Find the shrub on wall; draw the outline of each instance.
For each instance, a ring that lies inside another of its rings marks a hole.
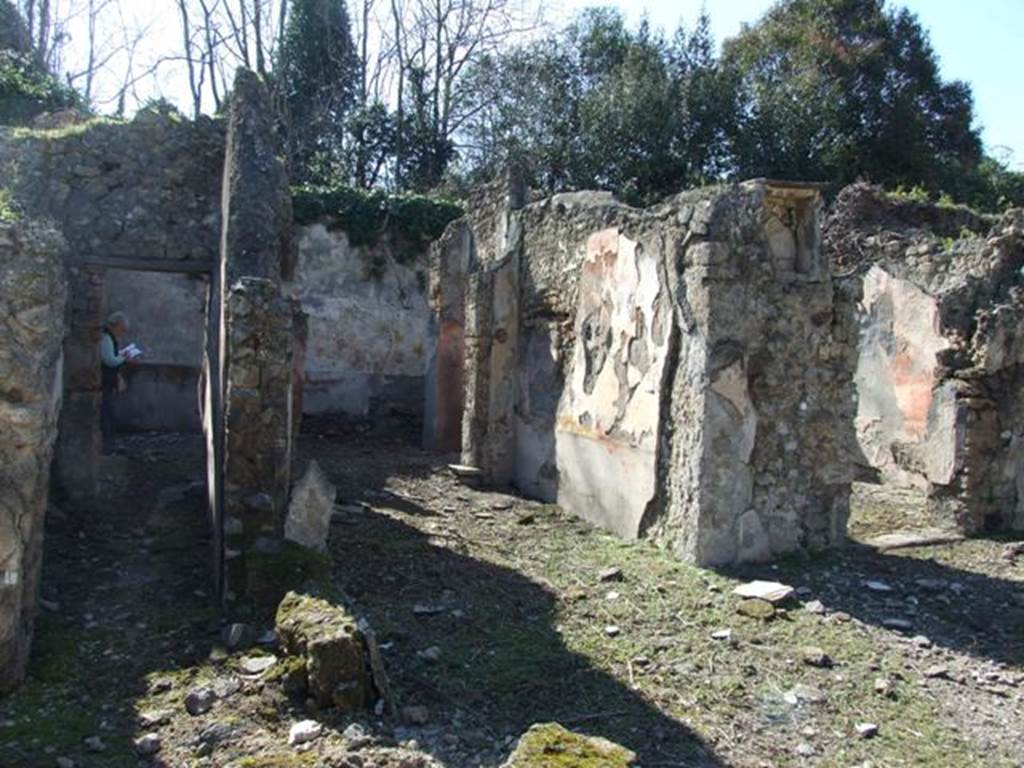
[[[353,246],[375,245],[381,237],[387,235],[395,239],[395,256],[400,261],[412,259],[442,234],[449,223],[463,215],[463,208],[454,201],[418,195],[390,195],[381,191],[368,191],[347,187],[330,187],[303,185],[292,189],[294,219],[297,224],[326,223],[329,228],[343,230]]]
[[[78,106],[80,99],[74,90],[64,85],[43,70],[30,55],[8,49],[0,51],[0,125],[25,125],[40,113]]]

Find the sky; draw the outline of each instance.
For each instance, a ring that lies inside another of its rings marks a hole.
[[[1024,44],[1024,0],[898,0],[892,4],[906,7],[916,14],[923,27],[929,32],[932,46],[938,56],[944,80],[964,80],[972,86],[975,102],[975,113],[987,150],[1000,158],[1009,150],[1012,168],[1024,171],[1024,81],[1020,58]],[[691,27],[703,8],[708,10],[717,42],[735,35],[744,23],[752,23],[774,4],[774,0],[659,0],[604,2],[581,0],[563,0],[570,13],[588,6],[601,5],[619,7],[635,23],[645,14],[654,25],[671,30],[682,20]]]
[[[928,31],[945,79],[964,80],[971,85],[975,100],[975,116],[988,152],[1024,171],[1024,79],[1021,75],[1020,57],[1024,30],[1024,0],[889,0],[912,10]],[[559,24],[584,7],[598,5],[618,7],[634,25],[645,15],[652,24],[671,32],[681,20],[691,27],[704,7],[708,10],[717,43],[736,34],[744,23],[753,23],[773,4],[774,0],[614,0],[545,0],[544,5],[550,21]],[[150,24],[151,35],[146,39],[147,48],[178,51],[180,44],[180,32],[172,0],[128,0],[121,4]],[[187,110],[190,104],[184,68],[169,66],[162,69],[159,84],[163,94]],[[82,0],[59,0],[73,3]]]

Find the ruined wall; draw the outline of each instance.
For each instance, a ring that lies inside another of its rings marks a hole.
[[[896,199],[864,184],[844,189],[831,212],[825,231],[828,253],[849,272],[845,281],[855,283],[860,300],[853,322],[859,334],[857,429],[861,463],[887,480],[917,484],[928,488],[930,523],[971,531],[1024,527],[1024,502],[1018,480],[1024,467],[1024,417],[1018,404],[1024,377],[1024,343],[1020,342],[1019,325],[1024,309],[1024,213],[1015,210],[998,219],[980,216],[967,210]]]
[[[427,329],[429,318],[426,293],[428,264],[427,253],[407,253],[396,247],[386,233],[373,245],[352,246],[346,233],[323,222],[295,228],[296,260],[293,278],[284,286],[287,293],[299,301],[309,321],[309,335],[305,358],[304,411],[310,414],[339,414],[359,419],[396,412],[412,416],[422,414],[424,377],[427,365]]]
[[[22,680],[28,659],[38,593],[44,522],[50,479],[50,463],[56,438],[62,390],[62,345],[65,332],[67,286],[63,262],[64,241],[52,228],[27,222],[0,225],[0,331],[6,342],[0,346],[0,492],[0,694],[7,692]]]
[[[181,274],[107,269],[104,281],[104,317],[116,310],[126,312],[132,326],[123,343],[135,342],[144,350],[144,355],[136,365],[126,371],[127,390],[119,397],[117,412],[118,428],[125,431],[148,430],[182,432],[200,432],[198,401],[198,381],[204,353],[204,339],[209,279],[203,274]]]
[[[764,182],[685,193],[646,210],[631,209],[598,192],[563,195],[516,208],[514,195],[505,193],[484,222],[505,221],[504,226],[474,226],[465,302],[465,377],[463,461],[480,467],[494,483],[512,480],[526,494],[553,501],[626,537],[649,536],[691,561],[709,565],[768,558],[791,550],[836,544],[844,538],[850,478],[849,448],[852,441],[852,358],[818,236],[819,196],[814,188]],[[494,255],[490,263],[479,258],[481,250]]]
[[[75,503],[87,504],[94,500],[99,448],[100,369],[98,347],[105,312],[104,283],[108,268],[179,270],[189,272],[208,270],[215,261],[219,243],[221,175],[225,142],[223,124],[205,117],[194,122],[145,110],[129,123],[102,119],[53,131],[0,128],[0,177],[20,207],[31,216],[53,220],[67,241],[66,262],[69,269],[70,328],[65,345],[65,398],[54,470],[61,488]],[[178,380],[172,387],[183,394],[188,384]]]

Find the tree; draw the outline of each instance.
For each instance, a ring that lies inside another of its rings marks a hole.
[[[293,0],[275,67],[275,81],[282,94],[290,114],[289,144],[294,178],[299,181],[315,181],[320,183],[348,175],[346,148],[346,120],[356,101],[362,69],[353,45],[348,14],[344,0]]]
[[[729,135],[738,175],[746,177],[763,175],[826,181],[839,186],[862,177],[887,185],[922,185],[933,190],[940,190],[954,172],[974,166],[981,158],[981,141],[972,125],[973,111],[970,88],[962,82],[943,82],[927,36],[913,14],[905,9],[888,9],[883,0],[783,0],[757,22],[723,45],[723,63],[739,89],[739,115]]]

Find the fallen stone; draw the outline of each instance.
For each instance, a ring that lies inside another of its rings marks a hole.
[[[809,646],[801,649],[801,660],[807,665],[819,668],[830,668],[835,664],[830,656],[818,647],[813,647]]]
[[[933,645],[932,641],[927,637],[923,635],[917,635],[911,639],[912,644],[919,648],[928,649],[932,647]]]
[[[322,724],[313,720],[303,720],[292,725],[289,731],[288,744],[294,746],[307,743],[314,740],[320,736],[322,732]]]
[[[326,478],[315,460],[311,460],[305,473],[293,489],[285,521],[284,532],[285,538],[316,551],[325,552],[337,490]]]
[[[893,587],[882,581],[870,580],[862,582],[863,586],[870,591],[882,593],[888,593],[893,591]]]
[[[440,658],[442,654],[440,647],[436,646],[432,646],[428,648],[418,652],[417,656],[424,660],[435,664]]]
[[[604,633],[609,637],[614,637],[618,636],[621,632],[620,628],[616,625],[607,625],[604,629]]]
[[[241,681],[237,678],[232,676],[219,678],[210,685],[217,699],[225,699],[237,693],[241,688]]]
[[[876,678],[873,687],[876,694],[888,696],[892,693],[892,687],[890,681],[884,678]]]
[[[806,742],[799,743],[795,749],[796,754],[803,757],[810,757],[816,755],[816,749],[810,744]]]
[[[84,739],[84,743],[86,747],[90,752],[99,753],[106,751],[106,745],[99,736],[91,736]]]
[[[964,536],[954,531],[932,528],[909,531],[899,531],[875,537],[867,540],[866,544],[881,551],[888,551],[906,548],[932,546],[953,543],[964,540]]]
[[[355,618],[342,606],[319,597],[289,592],[279,605],[276,617],[276,630],[282,650],[288,655],[306,657],[305,670],[308,693],[320,707],[337,706],[341,711],[350,712],[368,708],[377,697],[371,680],[370,667],[366,642]]]
[[[599,580],[602,582],[621,581],[625,578],[622,569],[618,567],[610,567],[603,570],[599,573]]]
[[[173,713],[168,710],[155,710],[151,711],[142,712],[139,717],[139,721],[142,726],[147,728],[151,728],[166,724],[171,720]]]
[[[186,709],[190,715],[195,716],[206,713],[210,710],[217,699],[216,693],[209,687],[204,686],[192,690],[186,695],[184,703]]]
[[[791,689],[783,694],[784,701],[793,706],[801,704],[821,704],[825,703],[827,699],[824,693],[820,689],[804,684],[798,684]]]
[[[148,733],[134,741],[134,749],[139,756],[146,757],[154,755],[162,749],[162,743],[157,733]]]
[[[727,641],[731,640],[732,634],[731,629],[725,629],[713,632],[710,636],[712,640]]]
[[[860,723],[855,726],[857,734],[862,738],[872,738],[878,734],[879,728],[877,724],[871,723]]]
[[[365,729],[360,723],[352,723],[343,730],[342,735],[343,738],[349,741],[360,741],[367,738],[367,734]]]
[[[636,755],[631,751],[604,738],[581,735],[568,730],[556,723],[534,724],[519,740],[514,750],[501,768],[547,768],[557,764],[569,766],[600,766],[604,768],[627,768],[636,764]]]
[[[882,625],[889,629],[900,631],[910,631],[913,627],[912,622],[906,619],[894,617],[889,617],[882,620]]]
[[[403,721],[411,725],[426,725],[430,720],[430,713],[428,707],[421,705],[410,705],[402,708],[401,714]]]
[[[824,615],[826,611],[824,604],[818,600],[810,601],[804,604],[804,608],[810,613],[818,615]]]
[[[737,612],[741,614],[755,619],[768,620],[774,618],[776,610],[773,604],[769,601],[757,598],[748,598],[740,601],[736,607]]]
[[[763,600],[773,604],[782,602],[793,596],[795,592],[793,587],[776,582],[762,581],[757,580],[735,587],[733,594],[745,598],[750,598]]]
[[[239,665],[242,670],[249,674],[261,674],[271,668],[277,662],[277,658],[271,654],[266,656],[260,656],[244,657],[240,660]]]
[[[948,667],[941,665],[934,665],[925,669],[923,672],[924,677],[929,678],[947,678],[949,675]]]

